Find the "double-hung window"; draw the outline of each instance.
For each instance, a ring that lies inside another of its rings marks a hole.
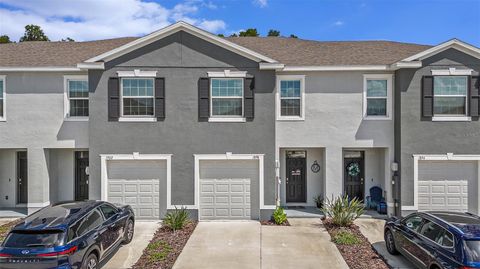
[[[89,113],[89,95],[88,80],[87,76],[65,76],[66,97],[65,104],[65,118],[72,119],[88,119]]]
[[[122,117],[154,117],[154,78],[122,78],[121,81],[121,113]]]
[[[434,96],[433,98],[434,102],[433,108],[434,116],[467,116],[467,85],[468,81],[467,76],[434,76]]]
[[[244,93],[243,78],[211,78],[211,117],[216,118],[243,118],[244,114],[244,98]]]
[[[364,75],[364,118],[369,119],[391,119],[391,112],[392,76],[390,75]]]
[[[279,119],[292,120],[300,120],[304,119],[304,76],[277,76],[277,84],[279,99],[278,111]]]
[[[6,103],[5,105],[6,97],[5,76],[0,76],[0,121],[3,120],[5,120],[6,116]]]

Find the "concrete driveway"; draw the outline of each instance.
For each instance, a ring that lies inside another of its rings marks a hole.
[[[356,219],[355,224],[359,226],[360,230],[364,236],[368,239],[377,252],[385,259],[391,268],[398,269],[415,269],[416,267],[402,256],[400,255],[392,255],[388,253],[383,236],[385,220],[377,219]]]
[[[152,238],[156,230],[161,226],[160,222],[154,221],[135,221],[135,228],[134,237],[131,243],[127,245],[123,245],[118,248],[116,252],[111,255],[107,259],[103,264],[102,269],[123,269],[130,268],[140,257],[145,249]]]
[[[330,236],[323,227],[319,219],[290,219],[291,227],[262,226],[257,222],[200,222],[174,265],[173,269],[195,268],[199,269],[206,268],[227,268],[231,269],[242,268],[248,269],[267,268],[348,268],[336,247],[330,240]]]

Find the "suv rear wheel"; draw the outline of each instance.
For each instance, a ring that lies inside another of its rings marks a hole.
[[[93,253],[92,253],[87,257],[88,258],[84,260],[84,265],[83,263],[82,269],[95,269],[99,268],[98,265],[98,260],[97,256]]]
[[[124,235],[123,244],[128,244],[132,241],[134,234],[134,223],[132,219],[128,219],[125,227],[125,231]]]
[[[387,250],[390,254],[394,255],[398,254],[398,252],[396,248],[393,234],[390,229],[386,229],[384,237],[385,241]]]

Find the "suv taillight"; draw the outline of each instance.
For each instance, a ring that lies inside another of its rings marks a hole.
[[[38,257],[46,257],[63,256],[67,256],[71,255],[77,250],[77,246],[74,246],[66,250],[58,252],[45,253],[41,254],[37,254]]]

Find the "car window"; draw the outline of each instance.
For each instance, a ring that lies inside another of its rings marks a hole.
[[[437,241],[436,241],[438,244],[448,248],[452,248],[454,245],[454,239],[453,234],[442,228],[443,232],[439,237]]]
[[[100,206],[100,210],[101,210],[106,220],[107,219],[108,219],[117,213],[117,209],[107,204],[104,204]]]
[[[78,228],[76,232],[76,236],[81,236],[85,234],[95,228],[99,226],[103,223],[103,219],[99,211],[95,210],[88,216],[82,222]]]
[[[420,233],[422,235],[433,241],[438,243],[441,239],[441,236],[443,236],[444,229],[440,226],[430,221],[427,221],[422,227]]]
[[[472,240],[467,240],[469,241],[465,241],[465,253],[467,257],[467,260],[471,262],[480,262],[480,241]]]
[[[40,231],[14,231],[9,234],[5,240],[3,247],[20,248],[50,247],[60,246],[63,245],[64,232],[59,230],[42,230]]]
[[[403,222],[404,225],[410,229],[417,232],[422,223],[423,219],[423,218],[417,215],[412,215],[414,216],[407,217]]]

